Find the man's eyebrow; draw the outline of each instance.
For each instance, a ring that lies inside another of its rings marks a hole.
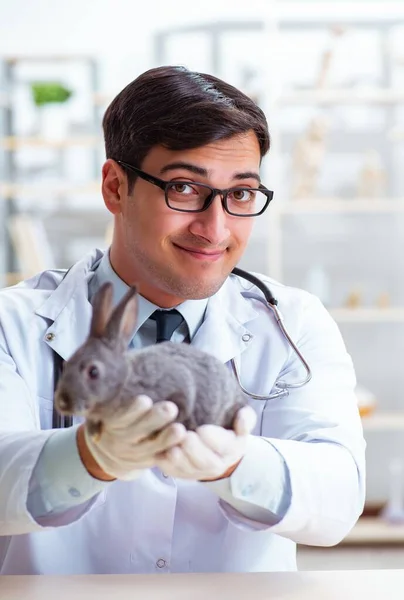
[[[234,179],[242,180],[251,178],[256,179],[259,184],[261,183],[261,179],[259,174],[255,172],[251,171],[249,171],[245,172],[235,173],[233,176]]]
[[[161,168],[160,173],[161,175],[168,172],[172,170],[180,169],[187,170],[194,174],[199,175],[203,177],[208,177],[208,170],[202,167],[193,164],[179,161],[179,162],[170,163]],[[251,178],[256,179],[259,184],[262,182],[260,176],[257,172],[251,171],[247,171],[233,174],[233,179],[242,180]]]
[[[194,165],[190,163],[182,162],[173,162],[175,163],[170,163],[166,165],[160,170],[160,174],[166,173],[172,170],[181,169],[187,170],[193,173],[204,177],[208,177],[208,173],[207,169]]]

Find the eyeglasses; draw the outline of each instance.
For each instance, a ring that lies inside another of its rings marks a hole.
[[[145,172],[123,161],[115,161],[124,168],[134,172],[142,179],[157,186],[164,191],[166,204],[172,210],[189,213],[198,213],[207,210],[217,195],[221,196],[224,210],[230,215],[240,217],[253,217],[261,215],[266,209],[273,197],[273,192],[261,185],[257,188],[244,187],[240,186],[222,190],[214,188],[208,185],[185,180],[164,181]]]

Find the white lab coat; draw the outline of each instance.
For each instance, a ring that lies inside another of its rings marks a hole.
[[[350,358],[345,349],[336,325],[317,299],[303,291],[283,286],[260,275],[278,299],[288,330],[313,369],[312,382],[282,398],[268,401],[250,400],[258,415],[255,434],[267,437],[283,457],[289,470],[292,496],[286,515],[274,527],[251,521],[234,510],[222,510],[223,505],[209,485],[167,478],[157,470],[147,470],[140,479],[130,482],[115,482],[88,503],[51,519],[44,528],[26,510],[27,492],[31,474],[52,425],[54,351],[66,360],[87,337],[92,309],[87,298],[87,281],[91,267],[102,255],[96,250],[72,268],[64,279],[61,271],[47,271],[17,286],[0,292],[0,573],[114,573],[270,571],[296,570],[296,544],[332,545],[340,541],[353,526],[362,510],[364,499],[364,442],[354,394],[355,378]],[[258,300],[260,292],[244,280],[231,276],[209,303],[205,320],[192,342],[196,346],[214,354],[225,363],[236,357],[244,387],[258,394],[268,394],[278,378],[294,381],[304,378],[304,371],[279,330],[271,312]]]

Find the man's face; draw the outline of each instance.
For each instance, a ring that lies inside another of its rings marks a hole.
[[[130,195],[124,193],[123,186],[119,187],[119,214],[116,214],[114,238],[111,251],[111,262],[118,274],[128,283],[137,285],[140,293],[151,301],[161,306],[174,306],[186,299],[197,299],[209,297],[219,289],[243,253],[252,229],[254,218],[235,217],[224,211],[221,198],[218,194],[209,208],[202,213],[184,213],[170,209],[165,202],[164,190],[138,177]],[[241,186],[258,187],[259,179],[260,151],[257,139],[253,131],[195,149],[182,151],[172,151],[160,146],[152,148],[141,166],[143,171],[166,181],[184,180],[196,183],[205,183],[219,189]],[[104,165],[104,183],[107,177]]]

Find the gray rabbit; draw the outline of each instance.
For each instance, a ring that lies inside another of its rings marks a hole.
[[[86,416],[90,433],[97,436],[101,435],[104,421],[117,411],[126,410],[137,395],[146,394],[154,401],[169,400],[175,403],[179,409],[177,421],[183,423],[187,429],[194,430],[200,425],[211,423],[231,429],[236,411],[246,404],[246,397],[227,367],[214,357],[187,344],[165,342],[142,349],[128,351],[128,345],[134,330],[137,318],[137,299],[136,288],[131,288],[111,313],[113,285],[109,282],[104,284],[96,294],[93,301],[93,314],[89,336],[85,342],[66,363],[55,393],[55,406],[60,413]]]

